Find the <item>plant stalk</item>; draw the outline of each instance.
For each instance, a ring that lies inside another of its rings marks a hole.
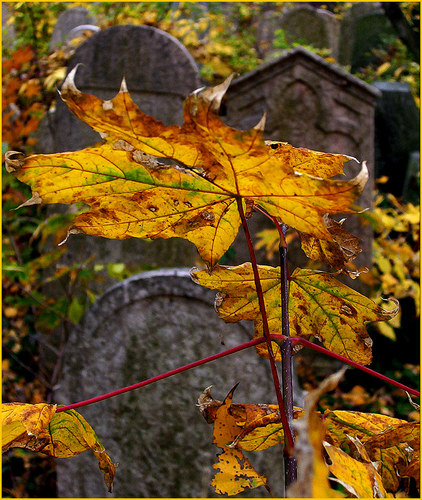
[[[279,249],[280,263],[281,287],[281,294],[282,316],[281,320],[282,326],[282,333],[286,338],[281,344],[282,371],[283,391],[283,400],[289,427],[293,428],[294,415],[293,410],[293,394],[292,371],[292,344],[290,338],[288,300],[289,302],[288,271],[287,244],[286,245],[285,237],[287,226],[282,223],[281,228]],[[285,482],[286,488],[297,480],[297,462],[295,457],[291,454],[288,446],[284,446]],[[294,432],[292,435],[294,441]]]
[[[286,413],[279,379],[275,363],[275,359],[272,347],[271,339],[266,312],[262,288],[259,276],[258,267],[251,237],[244,212],[241,198],[237,198],[238,211],[242,222],[249,251],[254,276],[254,280],[261,314],[263,323],[263,331],[267,346],[272,375],[280,413],[281,419],[283,425],[285,440],[284,452],[291,456],[294,446],[293,434]]]

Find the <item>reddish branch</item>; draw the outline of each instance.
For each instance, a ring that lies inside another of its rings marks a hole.
[[[251,341],[194,362],[135,384],[86,400],[57,408],[57,412],[65,411],[85,406],[131,391],[169,377],[176,374],[181,373],[190,369],[245,349],[267,341],[264,337],[260,337]],[[420,392],[396,381],[360,364],[332,352],[320,346],[318,346],[304,339],[296,337],[291,337],[290,339],[293,345],[299,344],[308,347],[342,361],[367,373],[391,384],[415,396],[420,397]],[[276,335],[272,334],[271,339],[282,342],[286,339],[283,335]]]
[[[304,346],[325,354],[329,356],[339,360],[345,363],[380,379],[389,383],[415,396],[420,397],[420,392],[396,381],[369,368],[333,352],[321,346],[319,346],[307,340],[297,337],[291,337],[292,345],[300,344]]]
[[[196,361],[187,365],[180,367],[138,383],[116,390],[112,392],[95,397],[87,400],[57,408],[57,412],[73,409],[94,403],[140,388],[185,371],[226,356],[242,350],[249,347],[254,346],[265,341],[263,337],[259,338],[238,346]]]

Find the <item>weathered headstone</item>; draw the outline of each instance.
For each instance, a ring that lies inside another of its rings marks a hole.
[[[167,124],[181,124],[183,120],[183,101],[190,92],[201,86],[197,67],[192,57],[178,40],[162,31],[148,26],[120,26],[104,30],[94,35],[78,48],[69,63],[68,72],[72,70],[77,64],[81,64],[76,75],[76,85],[83,92],[93,94],[104,99],[109,99],[118,93],[124,75],[132,98],[142,111],[159,119]],[[68,251],[62,260],[67,263],[96,254],[98,263],[118,262],[159,267],[170,267],[176,265],[189,266],[194,264],[197,253],[193,245],[185,240],[177,239],[167,240],[159,239],[152,245],[146,241],[133,238],[121,241],[76,235],[70,237],[67,246]],[[37,153],[47,153],[79,150],[102,141],[98,133],[75,117],[58,97],[55,112],[51,118],[56,137],[48,139],[48,134],[37,144]]]
[[[54,51],[59,46],[63,44],[69,40],[69,35],[74,28],[83,25],[92,25],[94,21],[88,10],[82,7],[75,7],[62,12],[59,16],[55,25],[49,46],[49,51]]]
[[[198,396],[207,387],[213,384],[212,395],[221,401],[236,383],[240,382],[234,398],[235,402],[273,403],[275,398],[268,361],[256,355],[254,347],[174,376],[152,385],[79,409],[93,427],[114,461],[119,463],[113,495],[107,493],[95,458],[88,452],[68,460],[58,460],[57,472],[59,497],[218,497],[209,486],[218,449],[212,443],[212,426],[206,423],[196,406]],[[67,345],[63,376],[54,401],[66,404],[78,401],[135,383],[245,342],[251,339],[251,323],[225,324],[212,309],[215,293],[192,282],[186,269],[169,269],[136,275],[111,288],[89,310],[80,328],[74,330]],[[264,452],[250,454],[250,460],[258,471],[267,474],[275,496],[282,495],[282,456],[280,447],[274,447]],[[240,496],[259,497],[267,493],[258,488]]]
[[[359,69],[371,63],[375,57],[372,51],[382,43],[385,36],[392,35],[396,36],[394,29],[383,11],[379,2],[361,2],[353,4],[350,10],[346,15],[342,25],[340,43],[339,62],[344,65],[350,65],[352,73],[360,70]]]
[[[269,60],[274,52],[273,45],[276,30],[281,29],[285,32],[286,41],[290,43],[299,42],[305,43],[318,48],[326,48],[330,49],[332,57],[337,58],[338,52],[338,39],[340,24],[337,18],[330,12],[326,10],[313,8],[308,5],[293,4],[291,7],[284,8],[281,12],[277,11],[269,11],[264,13],[259,20],[257,28],[257,46],[261,56]]]
[[[317,9],[304,5],[297,5],[285,13],[281,22],[281,28],[285,30],[287,35],[287,40],[291,42],[303,39],[305,42],[318,48],[327,48],[331,49],[332,57],[337,58],[338,47],[339,21],[331,12],[323,9]]]
[[[383,95],[378,99],[375,111],[375,136],[376,168],[377,176],[385,175],[389,177],[389,181],[385,186],[385,190],[398,196],[402,196],[406,174],[406,170],[411,152],[419,150],[420,140],[420,122],[419,111],[412,95],[408,84],[404,82],[375,82],[374,85]]]
[[[69,64],[68,73],[77,65],[81,64],[77,72],[75,82],[80,91],[93,94],[103,99],[110,99],[116,95],[124,77],[132,98],[142,111],[157,118],[166,124],[181,124],[183,120],[183,102],[187,95],[201,85],[196,64],[186,48],[176,39],[165,32],[149,26],[119,26],[106,29],[94,35],[85,43],[77,49]],[[59,98],[54,119],[56,124],[56,151],[68,151],[77,150],[101,142],[100,136],[87,125],[83,124],[70,112]]]
[[[305,49],[300,47],[284,52],[284,55],[241,77],[234,81],[229,89],[224,102],[227,122],[236,128],[250,128],[257,124],[265,110],[267,114],[265,134],[268,139],[286,141],[297,147],[305,147],[319,151],[346,154],[368,163],[370,178],[359,203],[363,207],[371,207],[374,172],[374,112],[375,100],[380,94],[378,90]],[[354,261],[359,265],[366,265],[370,264],[372,231],[368,226],[362,227],[355,218],[349,217],[344,226],[351,232],[362,238],[363,253]],[[361,166],[353,162],[348,162],[345,169],[348,177],[356,175]],[[243,244],[237,246],[238,252],[242,252]]]

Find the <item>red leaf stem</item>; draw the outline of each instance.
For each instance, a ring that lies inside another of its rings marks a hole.
[[[341,355],[335,353],[321,346],[315,344],[302,338],[296,337],[291,337],[292,345],[300,344],[339,360],[343,362],[359,369],[367,373],[391,384],[415,396],[420,397],[420,392],[396,381],[369,368],[365,366],[355,362]]]
[[[198,366],[215,360],[242,350],[266,341],[264,337],[261,337],[224,351],[196,361],[143,381],[102,395],[83,401],[68,405],[59,407],[57,408],[56,412],[59,412],[77,408],[101,401],[148,385]]]
[[[282,243],[283,247],[287,247],[287,245],[282,227],[275,216],[272,216],[269,214],[264,210],[258,206],[255,207],[255,209],[259,211],[268,218],[274,223],[279,233]]]
[[[266,341],[265,337],[260,337],[246,343],[202,359],[151,378],[146,380],[114,391],[83,401],[64,406],[58,407],[56,412],[64,411],[81,407],[104,400],[153,383],[190,369],[226,356],[242,350],[259,344]],[[317,345],[304,339],[296,337],[291,337],[290,340],[294,345],[298,343],[333,357],[385,381],[419,398],[421,393],[377,372]],[[282,335],[278,335],[273,334],[270,338],[282,342],[287,338]]]

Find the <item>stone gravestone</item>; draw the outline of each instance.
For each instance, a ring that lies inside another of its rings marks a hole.
[[[407,166],[412,152],[419,150],[420,140],[420,120],[419,111],[412,95],[408,84],[404,82],[374,82],[375,87],[382,92],[382,96],[378,99],[375,114],[375,143],[377,176],[385,175],[390,178],[385,186],[385,190],[399,196],[403,194]]]
[[[346,154],[356,158],[360,161],[367,160],[370,177],[363,194],[358,203],[365,208],[372,206],[372,194],[374,175],[374,112],[375,102],[380,93],[377,89],[365,83],[303,48],[299,47],[285,52],[282,56],[235,80],[229,89],[224,102],[227,123],[235,127],[245,129],[257,125],[265,110],[267,114],[265,134],[268,139],[286,141],[296,147],[304,147],[319,151]],[[345,222],[345,228],[362,239],[363,252],[354,262],[358,265],[370,265],[372,232],[368,226],[362,226],[353,215]],[[354,162],[347,162],[345,170],[348,177],[353,177],[360,171],[360,166]],[[296,265],[302,265],[308,260],[297,259]],[[243,242],[236,247],[241,255]]]
[[[403,189],[403,201],[415,204],[420,204],[419,188],[418,188],[420,181],[420,151],[412,151],[410,155],[405,177]]]
[[[77,64],[81,64],[76,75],[76,85],[83,92],[93,94],[104,99],[109,99],[118,93],[124,75],[132,98],[142,111],[157,118],[167,124],[181,124],[183,120],[183,101],[190,92],[201,86],[197,67],[193,59],[184,46],[175,38],[160,30],[147,26],[120,26],[110,28],[95,34],[76,50],[69,64],[68,72],[72,70]],[[81,255],[87,258],[95,253],[97,263],[121,262],[138,265],[169,267],[176,265],[189,266],[194,264],[197,253],[195,247],[185,240],[177,239],[168,240],[158,239],[153,246],[147,241],[132,238],[120,241],[82,235],[72,235],[67,242],[67,251],[62,261],[67,264],[79,260]],[[58,96],[56,107],[56,111],[52,119],[55,137],[48,140],[44,139],[38,144],[37,153],[44,153],[74,151],[102,142],[98,133],[75,117]],[[100,290],[104,291],[109,283],[108,280]]]
[[[385,14],[379,2],[360,2],[354,4],[343,20],[340,39],[340,45],[339,62],[344,65],[350,65],[352,73],[359,71],[359,69],[371,63],[377,57],[373,54],[372,50],[380,45],[385,36],[393,35],[396,36],[394,29]]]
[[[82,64],[77,72],[75,82],[80,91],[93,94],[103,99],[110,99],[118,93],[124,75],[132,98],[142,111],[157,118],[166,124],[181,124],[183,120],[183,102],[189,93],[201,86],[196,63],[185,47],[176,39],[163,31],[149,26],[117,26],[99,32],[77,49],[69,64],[68,72],[78,64]],[[58,151],[81,149],[101,141],[100,136],[87,125],[83,124],[70,112],[62,101],[58,99],[55,120],[57,126],[56,146]]]
[[[196,405],[198,397],[206,387],[213,385],[212,395],[222,401],[233,385],[240,382],[233,401],[243,403],[273,403],[275,398],[268,360],[256,355],[254,347],[168,378],[152,385],[79,409],[81,413],[93,427],[114,462],[119,462],[113,495],[107,493],[95,458],[89,451],[71,459],[56,460],[59,497],[217,497],[209,485],[214,471],[212,467],[219,449],[212,443],[212,425],[206,423]],[[109,289],[88,311],[80,328],[74,330],[67,345],[63,376],[54,400],[65,405],[135,383],[245,342],[251,339],[251,322],[231,324],[224,323],[213,310],[214,292],[193,283],[186,269],[170,269],[143,273],[132,277]],[[249,458],[258,471],[266,474],[275,496],[282,497],[282,447],[274,447],[263,452],[250,454]],[[262,488],[244,492],[239,496],[260,497],[268,495]]]
[[[327,48],[331,50],[332,57],[337,58],[338,54],[338,40],[340,24],[337,18],[330,12],[326,10],[313,8],[307,5],[293,5],[294,6],[284,8],[282,12],[272,11],[265,12],[259,20],[257,28],[257,45],[260,56],[268,60],[274,54],[273,43],[276,30],[280,29],[284,30],[287,42],[292,43],[300,41],[318,48]]]
[[[59,16],[55,25],[49,46],[50,53],[53,51],[59,46],[68,41],[71,31],[81,25],[92,25],[94,21],[87,10],[82,7],[75,7],[62,12]]]

